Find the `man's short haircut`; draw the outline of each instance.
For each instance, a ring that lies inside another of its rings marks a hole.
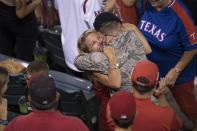
[[[135,116],[134,116],[130,118],[125,120],[126,119],[118,119],[114,117],[111,115],[111,116],[115,123],[118,127],[126,129],[132,125],[134,120]]]
[[[140,85],[133,81],[132,80],[133,86],[140,94],[144,94],[152,90],[155,86],[155,84],[151,86],[144,86]],[[138,77],[137,80],[138,81],[142,83],[149,84],[149,80],[142,76],[143,77]]]
[[[30,63],[27,67],[26,72],[30,74],[31,75],[37,73],[42,73],[48,75],[49,71],[49,67],[47,63],[43,61],[34,61]]]
[[[112,31],[118,28],[118,23],[120,22],[114,21],[110,21],[105,23],[100,27],[99,33],[100,32],[104,34],[107,33],[107,34],[111,34]]]
[[[97,33],[97,31],[93,29],[89,29],[87,30],[82,34],[81,35],[78,39],[77,44],[79,54],[90,53],[90,52],[86,43],[85,42],[85,41],[88,36],[89,35],[93,33]]]
[[[110,12],[102,12],[104,13],[100,13],[95,19],[94,23],[93,24],[96,31],[100,31],[100,29],[105,23],[109,22],[116,21],[120,23],[123,23],[121,21],[117,16]]]

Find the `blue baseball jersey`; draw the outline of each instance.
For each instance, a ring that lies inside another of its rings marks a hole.
[[[183,55],[184,51],[188,51],[197,48],[197,33],[190,14],[189,10],[185,6],[180,0],[173,0],[168,6],[159,11],[158,11],[148,2],[146,6],[146,10],[139,23],[138,27],[144,35],[148,41],[152,49],[152,53],[146,56],[148,59],[154,62],[158,65],[160,77],[165,77],[168,72],[171,68],[174,68],[177,63]],[[196,58],[195,56],[187,66],[186,66],[177,79],[176,84],[185,82],[191,80],[195,76],[196,68]]]

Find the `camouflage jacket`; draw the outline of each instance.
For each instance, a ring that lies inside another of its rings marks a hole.
[[[108,45],[114,47],[115,51],[115,55],[121,72],[121,90],[128,90],[131,88],[130,79],[131,71],[138,61],[147,59],[145,54],[144,49],[141,42],[135,33],[131,30],[125,32],[119,33],[112,39]],[[108,60],[106,56],[101,52],[93,52],[91,53],[77,56],[75,60],[75,65],[78,69],[86,71],[90,71],[97,72],[104,74],[108,74]]]

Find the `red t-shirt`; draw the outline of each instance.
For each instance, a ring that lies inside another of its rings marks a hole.
[[[175,113],[173,109],[170,107],[162,107],[158,106],[153,103],[152,103],[150,99],[140,99],[136,98],[136,104],[137,114],[134,120],[134,122],[132,126],[132,131],[177,131],[182,127],[182,123],[181,121]],[[115,124],[110,116],[109,109],[110,111],[110,107],[108,105],[107,108],[107,124],[110,129],[113,130],[115,126]]]
[[[89,131],[89,129],[87,127],[79,118],[70,116],[66,116],[62,114],[58,111],[37,111],[37,110],[27,115],[17,117],[14,119],[9,123],[4,131]]]
[[[136,105],[138,113],[135,119],[132,127],[133,131],[177,131],[182,127],[182,123],[181,121],[176,115],[173,109],[170,107],[169,106],[163,107],[158,106],[153,103],[152,103],[150,99],[140,99],[136,98]]]
[[[135,6],[130,7],[126,7],[123,3],[122,0],[117,0],[117,2],[116,0],[117,4],[113,11],[114,14],[120,18],[121,18],[122,22],[124,23],[128,23],[137,25],[137,18],[136,13]]]

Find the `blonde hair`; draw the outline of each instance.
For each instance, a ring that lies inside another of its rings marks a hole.
[[[86,43],[85,42],[86,39],[89,34],[93,33],[97,33],[97,31],[93,29],[89,29],[84,32],[82,33],[84,34],[80,34],[82,35],[78,38],[77,45],[77,46],[79,54],[83,54],[90,53],[90,52]]]
[[[7,72],[6,68],[0,66],[0,102],[1,102],[3,97],[2,90],[5,84],[7,83],[9,75],[8,74],[8,70]]]

